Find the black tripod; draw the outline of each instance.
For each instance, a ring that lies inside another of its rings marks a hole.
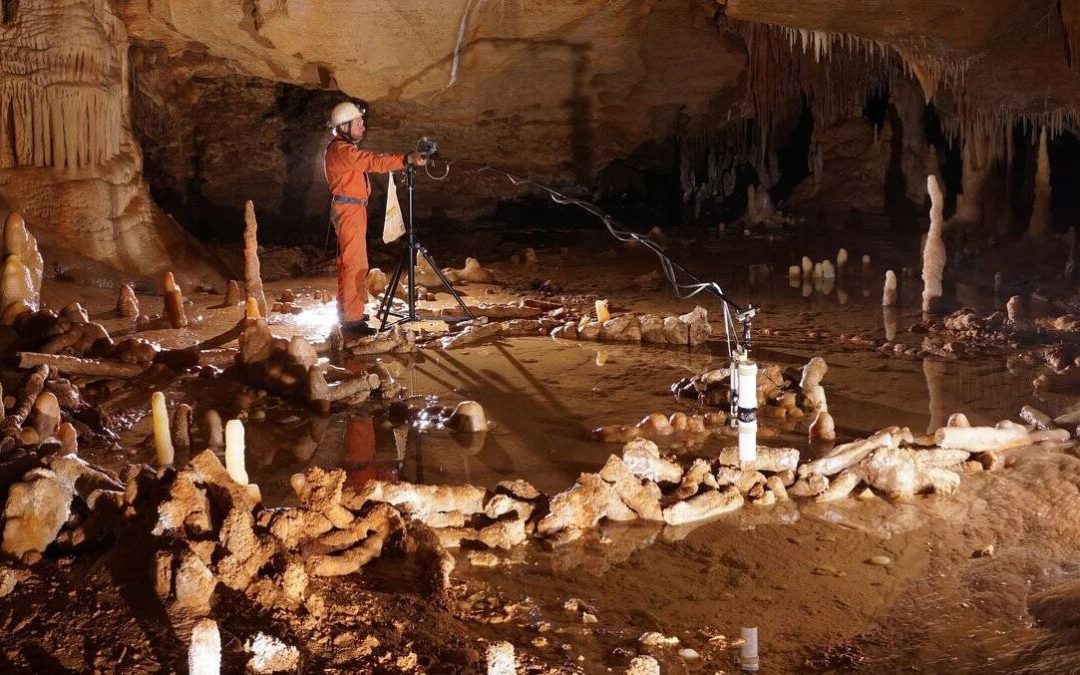
[[[465,316],[455,317],[430,317],[447,322],[459,322],[476,318],[428,253],[417,239],[413,219],[413,201],[416,167],[410,164],[405,169],[403,182],[407,191],[407,242],[385,292],[376,316],[380,321],[380,332],[391,326],[425,319],[416,315],[416,292],[415,273],[418,254],[423,257],[464,312]],[[403,312],[393,311],[394,296],[403,273],[407,270],[407,309]],[[390,316],[397,317],[397,321],[390,321]]]

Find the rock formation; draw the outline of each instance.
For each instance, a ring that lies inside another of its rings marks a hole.
[[[1052,236],[1054,232],[1051,208],[1051,183],[1049,155],[1047,141],[1047,130],[1044,126],[1040,132],[1038,145],[1036,171],[1034,182],[1034,201],[1028,228],[1028,233],[1035,238],[1046,240]]]
[[[923,249],[922,258],[922,278],[924,285],[922,296],[922,312],[930,312],[943,294],[942,277],[946,260],[946,254],[943,236],[943,220],[944,198],[935,175],[929,175],[927,179],[927,191],[931,199],[930,226]]]
[[[129,33],[111,4],[89,0],[38,0],[31,2],[7,3],[0,42],[0,217],[15,209],[25,216],[40,244],[50,251],[72,251],[126,272],[152,275],[167,267],[184,269],[188,278],[216,280],[216,272],[204,261],[205,252],[172,221],[153,206],[142,173],[141,153],[131,131],[129,95],[131,74],[128,61]]]

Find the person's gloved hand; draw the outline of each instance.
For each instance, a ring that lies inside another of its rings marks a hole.
[[[405,159],[407,164],[419,166],[425,166],[428,161],[427,157],[419,152],[414,151],[407,154]]]

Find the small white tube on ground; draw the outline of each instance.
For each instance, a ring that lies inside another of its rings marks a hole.
[[[740,669],[744,671],[759,671],[758,643],[758,634],[757,627],[741,627],[741,634],[743,643],[740,649]]]
[[[227,421],[225,428],[225,463],[227,472],[232,479],[240,485],[248,485],[249,479],[245,465],[245,437],[243,423],[237,419]]]
[[[757,460],[757,372],[758,368],[756,363],[744,361],[738,364],[738,442],[740,462],[747,462]]]
[[[174,451],[170,429],[170,422],[164,394],[159,391],[152,393],[151,404],[153,434],[156,456],[157,466],[171,466],[174,462]]]

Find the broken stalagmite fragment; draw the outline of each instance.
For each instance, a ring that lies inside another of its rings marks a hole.
[[[220,675],[221,669],[221,639],[217,623],[210,619],[201,619],[192,630],[192,635],[188,653],[188,675]]]
[[[170,422],[164,394],[158,390],[152,394],[151,403],[153,434],[157,466],[171,466],[174,462],[174,450],[170,430]]]
[[[481,405],[474,401],[462,401],[455,409],[449,419],[449,425],[456,430],[461,432],[468,433],[480,432],[488,430],[488,424],[485,413]]]
[[[237,419],[232,419],[225,425],[225,463],[228,474],[238,485],[248,485],[249,479],[245,464],[245,439],[243,423]]]

